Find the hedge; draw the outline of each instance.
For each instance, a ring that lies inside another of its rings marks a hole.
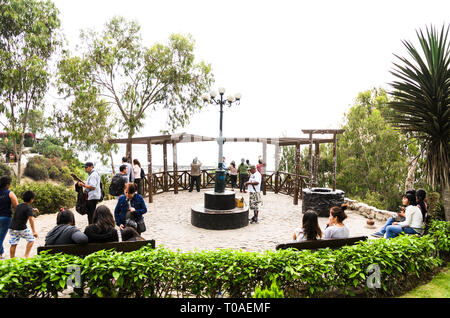
[[[42,254],[29,259],[9,259],[0,263],[0,297],[58,297],[58,293],[66,289],[68,274],[66,268],[70,265],[79,266],[84,290],[95,297],[218,297],[220,293],[226,297],[252,297],[256,287],[270,286],[275,279],[285,297],[314,297],[345,296],[354,294],[375,297],[391,296],[413,277],[421,277],[431,272],[443,263],[443,257],[448,256],[450,249],[450,223],[443,221],[432,221],[429,234],[424,236],[402,235],[391,240],[381,239],[362,242],[336,250],[324,249],[316,251],[273,250],[262,252],[246,252],[232,249],[187,252],[173,251],[160,247],[154,249],[144,247],[137,251],[128,253],[120,253],[112,251],[100,251],[82,259],[74,256]],[[370,288],[367,283],[373,273],[367,271],[373,263],[380,268],[380,288]]]
[[[18,198],[20,203],[22,202],[21,195],[27,190],[33,191],[35,195],[35,199],[33,203],[33,207],[38,209],[39,211],[38,215],[43,214],[47,214],[59,212],[60,208],[64,207],[68,208],[76,205],[76,193],[74,187],[68,187],[61,185],[55,185],[49,182],[26,182],[20,185],[16,184],[9,189],[14,192]]]

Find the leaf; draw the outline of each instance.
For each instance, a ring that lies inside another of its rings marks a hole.
[[[114,278],[115,279],[117,280],[120,276],[120,273],[116,271],[114,271],[112,275]]]

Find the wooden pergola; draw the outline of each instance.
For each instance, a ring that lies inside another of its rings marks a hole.
[[[224,142],[255,142],[262,143],[263,147],[263,162],[267,163],[267,144],[275,145],[275,172],[278,176],[279,168],[279,155],[281,146],[295,146],[295,173],[294,196],[294,204],[298,204],[299,185],[300,177],[299,173],[300,163],[300,145],[309,145],[310,162],[309,187],[317,185],[318,164],[319,152],[319,144],[324,143],[334,143],[333,153],[334,161],[333,191],[336,189],[336,135],[342,133],[344,130],[332,129],[328,130],[302,130],[304,134],[309,134],[309,138],[289,137],[272,138],[230,137],[224,138]],[[174,194],[178,194],[177,175],[178,177],[177,156],[177,144],[184,142],[193,142],[216,141],[216,138],[184,133],[154,136],[144,137],[136,137],[131,139],[131,144],[143,144],[147,145],[148,172],[149,196],[149,202],[153,202],[152,193],[152,145],[163,145],[163,175],[164,191],[169,191],[168,182],[167,145],[171,143],[173,150]],[[111,139],[108,143],[125,144],[130,143],[130,139],[125,138],[121,139]],[[333,139],[313,138],[313,134],[333,134]],[[263,165],[263,193],[266,193],[265,185],[266,165]],[[315,147],[315,156],[313,161],[312,147],[314,143]],[[277,182],[278,178],[274,180]]]

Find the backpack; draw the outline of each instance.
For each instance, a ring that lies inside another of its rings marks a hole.
[[[99,202],[103,201],[105,196],[105,193],[103,185],[101,181],[100,182],[101,196],[99,200]]]
[[[125,183],[123,176],[119,173],[112,178],[111,183],[109,189],[109,193],[114,196],[119,196],[123,194]]]
[[[145,174],[144,169],[141,168],[140,177],[142,179],[146,178],[145,177]]]
[[[75,189],[77,193],[76,211],[82,215],[84,215],[88,213],[87,204],[87,194],[84,192],[82,187],[79,187],[77,183],[75,185]]]

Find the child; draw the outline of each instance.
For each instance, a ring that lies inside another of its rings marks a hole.
[[[38,209],[33,209],[31,205],[34,201],[35,194],[31,191],[25,191],[22,196],[24,203],[19,204],[16,208],[10,227],[10,242],[11,246],[10,251],[10,257],[13,258],[15,257],[16,248],[20,238],[24,238],[27,242],[25,254],[25,258],[28,258],[30,252],[35,240],[39,235],[36,233],[34,225],[33,212],[38,212]],[[31,227],[32,233],[26,225],[27,221],[29,221]]]

